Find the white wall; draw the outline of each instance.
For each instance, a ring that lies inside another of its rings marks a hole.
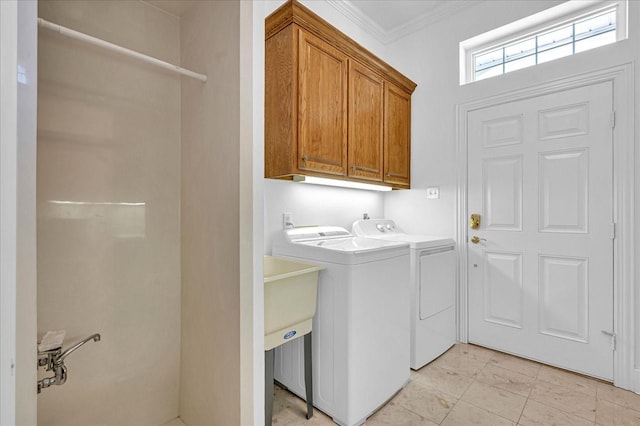
[[[265,210],[265,253],[269,254],[274,240],[283,230],[282,212],[292,213],[294,226],[315,225],[332,225],[341,226],[350,230],[353,222],[358,219],[362,218],[363,213],[368,213],[370,217],[382,217],[383,211],[383,199],[380,193],[370,191],[332,187],[267,179],[264,188]]]
[[[252,311],[243,298],[247,276],[241,272],[241,267],[249,268],[252,247],[248,231],[251,226],[251,211],[240,212],[240,208],[250,209],[252,171],[246,144],[252,129],[241,129],[247,111],[241,106],[241,97],[246,100],[248,80],[240,84],[241,70],[241,2],[231,1],[192,2],[182,17],[181,46],[181,62],[183,66],[206,73],[209,79],[206,83],[183,78],[181,100],[182,104],[181,189],[181,263],[182,283],[180,416],[187,425],[234,425],[251,419],[242,415],[242,402],[251,403],[250,395],[241,396],[242,365],[248,361],[246,355],[241,355],[241,346],[247,332],[241,321],[253,322]]]
[[[572,56],[463,86],[459,86],[459,42],[469,38],[556,5],[556,1],[536,1],[518,2],[518,7],[505,7],[505,1],[488,0],[471,7],[406,37],[387,47],[387,54],[392,62],[419,85],[412,99],[412,190],[385,194],[385,215],[398,221],[400,225],[410,232],[454,236],[456,231],[456,178],[457,170],[456,147],[456,105],[577,74],[628,63],[636,63],[640,58],[640,2],[629,1],[629,39]],[[636,372],[640,372],[640,314],[635,315],[635,358]],[[427,186],[440,186],[441,196],[440,200],[427,200],[424,190]],[[638,121],[636,117],[635,139],[623,142],[635,145],[637,171],[640,165],[640,156],[638,144]],[[634,100],[638,112],[640,79],[636,66],[634,79],[635,85]],[[636,218],[640,201],[640,174],[636,173]],[[640,313],[640,292],[636,287],[635,313]],[[636,248],[640,243],[640,227],[636,227]],[[636,278],[640,270],[636,269]]]
[[[264,358],[263,257],[263,198],[262,194],[263,178],[263,111],[264,101],[263,92],[256,92],[255,88],[256,70],[264,68],[264,59],[254,57],[255,46],[264,46],[262,10],[257,14],[254,8],[254,2],[240,2],[240,161],[240,289],[240,364],[241,424],[264,424]]]
[[[342,13],[338,11],[328,1],[306,0],[302,0],[301,3],[342,32],[374,54],[384,60],[387,52],[387,47],[362,28],[356,25]],[[395,66],[391,62],[390,65]]]
[[[412,97],[412,191],[396,191],[385,195],[385,215],[396,220],[405,231],[440,236],[455,236],[456,222],[456,121],[455,108],[458,103],[478,96],[501,92],[506,89],[504,80],[514,76],[499,77],[500,84],[482,91],[485,81],[463,87],[459,87],[459,42],[476,35],[556,5],[558,0],[518,2],[518,7],[505,7],[505,1],[488,0],[462,10],[458,13],[387,46],[387,55],[408,77],[413,79],[418,85]],[[430,186],[440,186],[440,199],[427,199],[425,189]],[[534,71],[529,69],[514,78],[516,86],[526,84],[523,73],[539,73],[539,68]]]

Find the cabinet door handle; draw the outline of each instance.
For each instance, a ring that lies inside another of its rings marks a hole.
[[[361,166],[353,165],[351,167],[352,172],[353,171],[360,171],[374,173],[379,173],[379,170],[378,170],[371,168]]]
[[[398,174],[389,172],[385,175],[388,177],[407,178],[402,174]]]
[[[308,159],[309,158],[305,155],[301,157],[302,159],[302,161],[306,162]]]

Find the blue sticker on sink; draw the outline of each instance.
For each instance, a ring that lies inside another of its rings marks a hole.
[[[284,339],[289,339],[296,335],[297,332],[294,330],[288,332],[284,335]]]

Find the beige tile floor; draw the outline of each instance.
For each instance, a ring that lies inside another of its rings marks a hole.
[[[380,410],[367,420],[366,425],[429,425],[458,426],[481,425],[493,426],[510,425],[532,426],[545,425],[569,426],[578,425],[640,425],[640,395],[614,387],[610,384],[473,345],[458,344],[433,362],[416,372],[411,371],[411,382]],[[333,424],[331,419],[316,409],[313,417],[308,422],[305,418],[306,408],[305,402],[287,391],[276,387],[273,414],[273,426],[305,425],[312,426]]]

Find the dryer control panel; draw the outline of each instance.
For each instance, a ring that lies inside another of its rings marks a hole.
[[[353,234],[365,237],[372,237],[384,234],[397,234],[402,233],[393,220],[383,219],[369,219],[367,220],[359,220],[353,223]]]

